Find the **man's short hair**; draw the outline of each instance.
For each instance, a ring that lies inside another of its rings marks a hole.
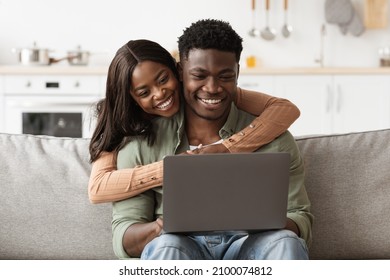
[[[184,30],[182,35],[178,39],[178,45],[180,57],[180,60],[186,60],[190,51],[193,49],[215,49],[235,53],[237,63],[239,62],[241,53],[243,48],[242,43],[243,39],[235,32],[229,23],[221,20],[209,19],[203,19],[191,24],[189,27]]]

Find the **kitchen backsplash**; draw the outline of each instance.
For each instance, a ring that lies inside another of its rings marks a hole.
[[[0,65],[18,64],[17,54],[11,52],[12,48],[31,47],[34,41],[39,47],[49,48],[53,57],[60,57],[80,44],[84,49],[96,53],[90,57],[90,65],[107,65],[117,49],[130,39],[147,38],[158,42],[172,52],[176,50],[177,38],[190,23],[202,18],[214,18],[229,21],[244,40],[244,48],[241,65],[245,66],[246,58],[252,55],[256,60],[256,66],[273,67],[315,67],[320,65],[319,60],[321,56],[324,67],[375,67],[380,65],[379,48],[390,45],[390,19],[386,26],[377,29],[367,28],[362,31],[359,22],[352,24],[349,31],[338,24],[330,23],[326,15],[326,7],[336,1],[314,0],[289,0],[287,14],[283,8],[284,0],[271,0],[268,12],[268,25],[276,31],[274,40],[265,40],[259,36],[253,37],[248,34],[252,27],[262,31],[266,26],[266,0],[255,0],[255,10],[253,15],[251,8],[252,0],[159,0],[139,1],[117,0],[113,1],[105,0],[96,1],[90,0],[77,1],[41,0],[37,1],[23,0],[0,0]],[[352,7],[354,16],[364,22],[364,14],[365,0],[337,1],[347,3],[347,8],[333,10],[333,19],[345,20]],[[293,32],[288,37],[282,36],[282,28],[285,23],[285,14]],[[389,5],[386,5],[385,16],[389,17]],[[67,65],[66,61],[60,63]]]

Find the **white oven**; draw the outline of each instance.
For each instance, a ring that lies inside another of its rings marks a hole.
[[[95,126],[94,110],[94,106],[101,97],[101,82],[99,77],[95,76],[42,76],[38,75],[22,76],[14,76],[5,76],[4,99],[5,104],[4,121],[4,131],[8,133],[16,133],[57,136],[60,137],[91,137]]]

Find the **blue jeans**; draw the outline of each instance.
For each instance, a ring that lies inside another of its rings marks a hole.
[[[245,235],[228,235],[192,236],[169,234],[163,234],[156,238],[146,245],[140,259],[151,260],[249,260],[276,260],[287,259],[291,260],[295,259],[308,260],[308,252],[305,241],[289,230],[277,230]]]

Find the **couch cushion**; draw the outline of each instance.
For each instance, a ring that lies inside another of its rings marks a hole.
[[[0,134],[0,203],[1,207],[0,220],[0,259],[115,259],[112,249],[111,240],[111,204],[91,205],[88,199],[87,188],[90,169],[88,147],[89,139],[81,139],[59,138],[44,136],[16,135]]]
[[[389,240],[390,222],[390,129],[386,130],[326,136],[316,136],[297,139],[299,146],[304,158],[306,169],[306,188],[312,204],[312,212],[315,216],[313,231],[313,242],[310,252],[311,259],[390,259],[390,244]]]
[[[115,259],[111,243],[111,204],[91,205],[88,200],[87,187],[90,170],[88,159],[88,139],[76,139],[41,136],[0,134],[0,203],[1,207],[0,220],[0,259]],[[312,211],[315,216],[313,228],[313,241],[310,251],[310,258],[315,259],[390,259],[390,244],[388,240],[390,229],[390,171],[390,129],[387,130],[324,136],[300,137],[297,141],[305,161],[306,171],[306,188],[312,204]]]

